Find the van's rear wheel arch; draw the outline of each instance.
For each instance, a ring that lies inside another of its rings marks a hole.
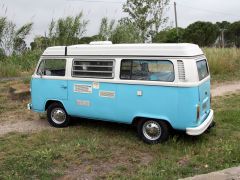
[[[134,125],[137,127],[138,134],[141,139],[145,142],[149,144],[154,144],[166,141],[168,139],[170,132],[170,131],[172,128],[171,124],[168,121],[160,119],[147,118],[141,117],[137,117],[136,119],[135,117],[132,123]]]
[[[138,123],[141,121],[148,119],[159,121],[163,121],[164,122],[168,125],[169,129],[173,129],[171,125],[167,120],[161,119],[150,118],[142,117],[135,117],[132,122],[133,127],[134,126],[138,126]]]

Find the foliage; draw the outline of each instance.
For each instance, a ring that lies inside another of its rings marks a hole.
[[[197,44],[201,46],[212,46],[215,42],[219,34],[219,32],[218,27],[210,22],[203,22],[199,21],[189,25],[185,30],[184,35],[184,39],[186,42],[193,43]]]
[[[152,17],[152,22],[151,29],[150,33],[153,38],[158,32],[159,32],[161,27],[163,28],[163,26],[167,23],[169,18],[165,16],[165,14],[168,9],[169,4],[170,0],[152,0],[151,3],[151,11],[150,13]]]
[[[177,36],[177,32],[175,28],[171,29],[170,29],[163,31],[161,31],[154,36],[153,41],[155,43],[174,43],[183,42],[184,40],[183,41],[184,29],[182,28],[178,28],[178,34]]]
[[[103,17],[105,18],[102,18],[99,30],[99,35],[98,33],[99,39],[99,40],[106,41],[107,41],[112,37],[112,33],[114,28],[115,20],[113,20],[109,21],[107,17]]]
[[[240,21],[236,21],[238,22],[235,22],[229,25],[229,28],[227,30],[226,37],[228,41],[228,43],[230,42],[234,43],[232,44],[239,48],[240,46]]]
[[[213,81],[220,81],[239,80],[240,74],[240,49],[236,48],[204,48],[204,52],[206,55],[207,56],[211,74]]]
[[[40,36],[39,37],[35,37],[33,42],[31,42],[30,47],[31,45],[31,50],[37,50],[35,49],[41,50],[45,50],[48,46],[50,43],[50,39],[46,37]]]
[[[42,51],[37,50],[35,51],[27,51],[21,54],[14,54],[11,56],[4,57],[3,59],[0,59],[0,78],[5,77],[15,77],[23,75],[23,74],[28,75],[32,74],[40,57],[42,53]]]
[[[55,22],[53,19],[49,26],[49,31],[48,36],[50,40],[50,45],[69,45],[76,44],[86,31],[86,27],[88,23],[88,21],[84,20],[83,17],[83,12],[82,12],[75,16],[76,17],[69,16],[65,18],[61,18]]]
[[[9,21],[4,17],[0,17],[0,48],[2,53],[0,54],[9,55],[15,53],[19,54],[23,52],[27,49],[26,46],[25,39],[27,35],[29,35],[32,29],[33,25],[33,23],[28,23],[24,25],[17,29],[16,25],[13,22]]]
[[[129,17],[128,16],[129,21],[133,23],[140,31],[140,35],[142,42],[144,42],[148,39],[150,35],[152,35],[156,34],[159,30],[160,26],[167,22],[167,18],[164,18],[164,11],[168,4],[169,4],[169,0],[127,0],[126,4],[124,4],[123,9],[124,12],[128,13]]]
[[[118,43],[140,43],[141,41],[141,37],[139,36],[140,32],[140,30],[131,22],[128,19],[124,18],[120,20],[119,20],[118,24],[114,31],[113,32],[112,39],[111,39],[113,43],[117,44]]]
[[[221,22],[216,22],[216,24],[220,30],[223,29],[228,29],[231,24],[231,23],[227,21],[223,21]]]

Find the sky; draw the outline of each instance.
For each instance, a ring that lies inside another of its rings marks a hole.
[[[97,34],[101,19],[104,17],[117,20],[127,15],[122,12],[122,6],[126,0],[0,0],[0,16],[6,16],[19,26],[29,22],[34,22],[33,32],[31,34],[27,39],[28,44],[32,41],[35,36],[44,35],[52,19],[57,19],[71,15],[75,15],[82,11],[84,14],[84,19],[89,20],[89,22],[85,36],[89,36]],[[221,21],[228,21],[232,22],[240,20],[240,0],[175,0],[176,4],[177,2],[178,25],[181,27],[186,27],[197,20],[214,22]],[[174,11],[173,6],[174,0],[170,1],[169,9],[166,14],[169,18],[168,26],[174,26]]]

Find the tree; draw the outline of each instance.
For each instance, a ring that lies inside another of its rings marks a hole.
[[[198,21],[194,23],[189,25],[185,30],[183,38],[184,38],[184,41],[197,44],[201,46],[210,46],[214,44],[219,34],[219,30],[217,26],[218,25],[213,24],[210,22],[204,22]]]
[[[69,45],[76,44],[86,31],[86,27],[88,23],[88,21],[84,20],[83,17],[83,11],[76,16],[75,17],[69,16],[65,18],[62,18],[56,21],[52,20],[52,21],[49,26],[49,29],[48,36],[50,40],[50,44],[53,45]]]
[[[5,17],[0,17],[0,57],[6,56],[5,55],[5,53],[2,47],[3,41],[2,37],[3,37],[4,30],[6,26],[6,22],[7,24],[6,19]]]
[[[33,42],[31,42],[30,47],[31,45],[31,50],[37,50],[35,49],[43,50],[47,48],[49,46],[50,42],[49,38],[48,37],[38,36],[40,37],[35,37]]]
[[[152,38],[159,32],[161,27],[162,27],[167,23],[169,18],[165,16],[165,12],[168,10],[169,2],[171,1],[167,0],[152,0],[151,3],[151,8],[150,13],[152,16],[152,24],[150,33],[152,37]]]
[[[26,44],[25,39],[30,33],[32,29],[33,25],[33,23],[28,23],[24,25],[17,29],[16,25],[13,22],[9,21],[5,18],[0,18],[0,47],[2,54],[9,55],[13,54],[14,53],[18,53],[16,54],[22,53],[25,49],[26,51]]]
[[[227,21],[223,21],[221,22],[216,22],[216,26],[217,25],[219,29],[228,29],[230,27],[231,23]]]
[[[140,31],[140,36],[142,40],[142,42],[144,42],[151,36],[155,35],[159,30],[161,26],[162,25],[167,22],[167,18],[164,18],[164,11],[169,3],[169,0],[127,0],[126,4],[124,4],[123,9],[124,12],[128,13],[130,22],[134,24]]]
[[[140,30],[140,35],[142,43],[143,42],[147,39],[148,31],[152,23],[152,21],[148,19],[150,12],[150,4],[148,0],[127,0],[126,4],[123,7],[124,12],[128,13],[130,17],[129,19],[131,23],[135,24],[138,29]]]
[[[158,43],[174,43],[183,42],[183,38],[184,30],[183,28],[178,28],[178,34],[177,36],[177,32],[176,28],[172,28],[174,29],[170,29],[163,31],[161,31],[154,36],[153,41],[153,42]]]
[[[229,27],[229,28],[226,33],[226,36],[228,40],[229,38],[229,41],[233,43],[235,46],[239,48],[240,46],[240,21],[239,21],[232,23]]]
[[[139,37],[140,31],[133,23],[132,23],[125,18],[119,20],[118,24],[113,33],[112,38],[113,43],[138,43],[142,41],[140,35]]]
[[[99,40],[106,41],[107,41],[111,38],[115,22],[115,20],[113,20],[109,21],[107,17],[103,17],[105,18],[102,18],[99,30]]]
[[[33,25],[33,23],[28,23],[24,25],[18,29],[15,33],[13,41],[13,49],[14,53],[19,54],[22,52],[23,52],[27,49],[26,42],[24,40],[27,35],[31,32]]]

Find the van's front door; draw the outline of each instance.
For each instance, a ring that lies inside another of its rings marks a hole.
[[[32,92],[32,108],[37,111],[44,111],[45,105],[45,103],[49,100],[53,100],[62,101],[67,100],[68,94],[67,90],[68,86],[67,80],[65,79],[66,63],[66,59],[45,59],[41,61],[41,62],[38,69],[37,74],[36,76],[32,78],[31,86]]]

